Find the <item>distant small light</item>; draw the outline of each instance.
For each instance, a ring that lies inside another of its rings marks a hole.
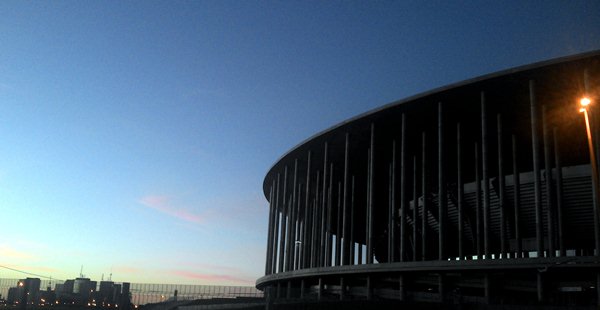
[[[584,108],[580,108],[579,112],[584,112],[587,110]]]

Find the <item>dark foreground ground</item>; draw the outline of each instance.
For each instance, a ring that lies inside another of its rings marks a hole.
[[[521,310],[548,309],[571,309],[575,310],[592,309],[599,309],[593,306],[569,306],[535,305],[485,305],[461,304],[406,303],[383,301],[349,301],[347,302],[328,302],[314,303],[292,304],[274,304],[269,308],[275,310],[322,310],[345,309],[353,310],[366,309],[398,310],[401,309],[438,310],[478,310],[493,309],[491,310],[501,309],[512,310],[510,309]],[[267,309],[266,308],[251,308],[254,309]]]
[[[431,310],[480,310],[489,309],[494,310],[499,309],[514,310],[555,309],[562,309],[583,310],[600,309],[594,306],[570,306],[536,305],[502,305],[494,304],[490,305],[472,304],[450,304],[428,303],[424,302],[416,303],[412,303],[389,300],[362,300],[307,302],[275,302],[267,305],[263,299],[257,298],[242,298],[238,299],[209,299],[189,301],[175,301],[144,305],[137,310],[232,310],[236,309],[243,310],[332,310],[336,309],[353,310],[372,309],[391,310],[408,309]],[[95,308],[71,306],[58,306],[54,307],[28,307],[27,310],[59,310],[104,310],[101,308]],[[15,307],[9,307],[16,310],[20,309]]]

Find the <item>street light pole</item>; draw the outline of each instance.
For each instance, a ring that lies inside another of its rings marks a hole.
[[[592,101],[589,98],[585,97],[580,100],[581,107],[580,112],[584,113],[587,135],[588,145],[590,157],[590,161],[592,168],[593,201],[594,207],[594,220],[595,242],[595,250],[594,255],[600,255],[600,229],[598,221],[599,212],[598,185],[599,185],[598,168],[592,136],[589,117],[588,112],[588,107]]]

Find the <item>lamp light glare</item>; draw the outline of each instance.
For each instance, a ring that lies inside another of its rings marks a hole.
[[[582,106],[584,107],[587,106],[591,103],[591,100],[587,97],[585,97],[580,100],[581,107]]]

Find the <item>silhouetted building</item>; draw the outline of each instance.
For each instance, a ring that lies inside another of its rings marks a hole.
[[[7,303],[9,304],[13,304],[20,303],[21,301],[22,295],[23,297],[24,288],[20,286],[16,286],[18,287],[13,287],[9,288],[7,296]]]
[[[62,283],[56,283],[55,286],[54,291],[57,299],[58,298],[59,298],[64,291],[64,284]]]
[[[104,306],[118,304],[120,300],[121,288],[121,284],[116,284],[111,281],[101,281],[98,293],[95,298],[98,305],[102,305]]]
[[[309,308],[333,303],[400,304],[428,302],[514,305],[531,304],[580,305],[600,305],[600,194],[597,180],[598,157],[590,159],[590,151],[600,152],[600,50],[590,53],[543,62],[499,72],[419,94],[360,115],[317,134],[287,152],[268,171],[263,184],[264,194],[270,204],[265,276],[257,280],[256,287],[265,291],[270,307],[286,307],[301,302]],[[588,148],[585,117],[591,117],[592,146]],[[593,103],[579,114],[579,100],[586,95]]]
[[[41,282],[39,278],[27,278],[18,280],[16,287],[11,287],[8,291],[7,302],[10,304],[39,304],[40,288]]]
[[[121,298],[121,284],[115,284],[114,286],[112,302],[113,305],[119,302]]]
[[[39,303],[45,305],[54,305],[56,300],[56,295],[55,291],[51,290],[51,287],[46,287],[48,288],[44,291],[45,290],[40,290],[39,297]]]
[[[83,294],[87,293],[89,296],[90,289],[91,287],[90,283],[92,281],[88,278],[76,278],[74,282],[73,291],[73,293],[78,294]]]
[[[130,283],[126,282],[122,282],[122,288],[121,297],[119,301],[119,307],[125,310],[129,310],[130,308],[131,301],[130,290]]]
[[[63,283],[62,292],[60,293],[68,294],[72,294],[74,291],[74,286],[75,280],[67,280]]]

